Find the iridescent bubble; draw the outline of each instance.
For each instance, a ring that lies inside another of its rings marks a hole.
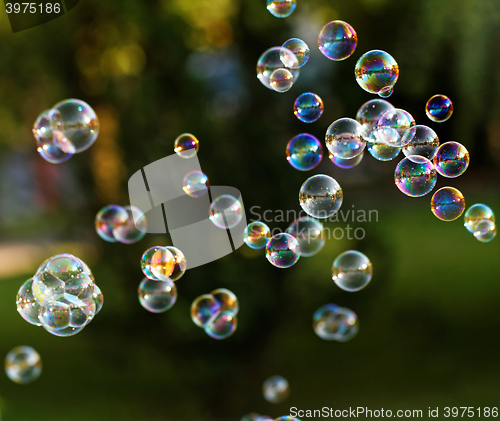
[[[474,233],[474,237],[478,240],[485,243],[489,242],[495,238],[497,231],[495,223],[489,220],[485,219],[477,223],[475,226],[476,229]]]
[[[296,7],[296,0],[267,0],[267,8],[272,15],[278,18],[286,18],[292,14]]]
[[[373,269],[370,261],[367,256],[358,251],[350,250],[339,255],[333,263],[332,270],[332,279],[341,289],[352,292],[361,290],[369,283],[372,277]]]
[[[281,68],[276,70],[271,74],[269,82],[270,82],[271,88],[277,92],[282,93],[287,92],[293,85],[294,80],[292,73],[287,68]]]
[[[219,306],[219,311],[228,311],[232,312],[235,316],[239,313],[239,303],[237,298],[235,294],[229,290],[224,288],[219,288],[209,293],[214,297],[217,302]]]
[[[362,135],[367,142],[372,138],[372,134],[380,117],[387,111],[394,110],[394,106],[387,101],[379,99],[373,99],[363,104],[359,109],[356,116],[356,120],[362,125],[363,131]]]
[[[280,416],[282,417],[275,418],[274,421],[300,421],[299,419],[291,416]]]
[[[426,104],[426,114],[431,121],[438,122],[443,122],[449,119],[453,112],[453,105],[451,101],[447,96],[443,95],[435,95],[430,98]]]
[[[402,143],[406,143],[403,149],[403,153],[407,156],[417,155],[422,156],[430,160],[432,160],[436,154],[440,143],[437,135],[433,129],[423,125],[416,125],[408,130],[403,136]],[[406,140],[409,138],[411,139],[407,144]]]
[[[495,224],[495,217],[493,212],[491,208],[484,204],[478,203],[469,207],[465,213],[464,218],[464,225],[468,231],[474,234],[477,230],[477,224],[484,220],[488,220]]]
[[[86,102],[76,99],[68,99],[58,103],[53,107],[53,111],[50,115],[51,119],[52,129],[59,132],[63,135],[55,138],[56,145],[65,152],[72,154],[81,152],[89,148],[95,141],[99,132],[99,121],[93,109]]]
[[[409,156],[400,161],[395,170],[395,183],[401,192],[411,197],[418,197],[426,195],[435,187],[437,180],[437,174],[432,163],[428,159],[421,156]]]
[[[322,219],[327,218],[335,214],[341,207],[343,199],[343,193],[341,188],[337,181],[331,177],[323,174],[319,174],[311,177],[306,180],[301,187],[299,194],[299,203],[303,210],[310,216]]]
[[[215,199],[212,203],[209,210],[209,218],[215,226],[222,229],[235,228],[241,220],[243,216],[243,212],[241,202],[233,196],[226,194],[224,194]]]
[[[118,205],[108,205],[100,210],[97,214],[95,220],[95,228],[98,235],[104,240],[108,242],[118,242],[114,235],[114,231],[117,226],[127,225],[129,218],[129,214],[126,209]]]
[[[415,120],[407,111],[400,109],[394,109],[385,112],[379,119],[375,128],[374,135],[378,141],[392,147],[400,148],[406,145],[412,141],[415,132],[409,130],[415,126]]]
[[[344,60],[353,54],[357,46],[357,35],[353,27],[347,23],[339,20],[330,22],[324,26],[320,32],[318,39],[318,46],[323,55],[329,59],[336,61]]]
[[[399,75],[399,69],[398,65],[392,56],[385,52],[380,50],[373,50],[362,55],[355,65],[355,75],[357,83],[360,85],[362,89],[370,93],[377,94],[382,90],[383,93],[388,92],[387,88],[392,88],[397,82]]]
[[[38,379],[42,371],[42,362],[40,356],[32,347],[26,346],[18,346],[11,350],[7,355],[5,359],[5,371],[8,378],[14,382],[20,384],[28,384]]]
[[[237,316],[233,312],[225,310],[218,313],[216,317],[209,323],[204,327],[205,332],[212,338],[220,340],[225,339],[232,335],[235,331],[237,327]]]
[[[322,114],[324,109],[324,105],[322,99],[316,94],[311,92],[307,92],[300,95],[296,100],[294,104],[294,113],[297,118],[301,121],[307,123],[311,123],[316,121],[320,118]]]
[[[99,287],[95,284],[94,285],[94,292],[92,296],[93,299],[95,303],[95,314],[99,313],[100,309],[101,310],[103,303],[103,295]]]
[[[160,280],[167,281],[173,272],[175,265],[175,261],[174,257],[170,251],[165,247],[160,247],[151,257],[149,261],[151,272],[154,276],[153,280]]]
[[[292,266],[299,260],[301,253],[299,243],[295,237],[286,233],[280,233],[272,237],[268,242],[266,248],[266,258],[271,264],[279,268],[287,268]]]
[[[172,281],[176,281],[181,278],[184,274],[187,268],[187,262],[185,257],[181,250],[175,247],[171,246],[167,246],[166,249],[173,255],[174,259],[174,267],[173,271],[169,277]]]
[[[290,389],[289,384],[287,380],[281,376],[276,375],[270,377],[264,381],[263,386],[263,393],[264,397],[267,401],[271,403],[276,404],[283,402],[287,399],[290,393]]]
[[[306,133],[302,133],[294,137],[288,142],[286,150],[287,160],[293,168],[303,171],[307,171],[313,169],[321,162],[323,155],[323,149],[320,141],[312,135]]]
[[[194,198],[198,198],[202,196],[208,192],[209,186],[209,181],[207,176],[203,172],[196,170],[190,172],[184,177],[183,182],[183,189],[185,193],[189,196]]]
[[[280,53],[280,58],[285,66],[291,69],[295,69],[303,67],[307,62],[309,58],[310,54],[310,50],[307,44],[303,40],[296,38],[291,38],[284,43],[281,48]],[[291,51],[292,55],[290,53]]]
[[[147,229],[147,222],[145,214],[141,210],[134,206],[124,206],[123,208],[127,213],[128,217],[126,221],[115,225],[112,232],[114,239],[124,244],[132,244],[138,242],[146,235]]]
[[[161,313],[167,311],[175,304],[177,297],[177,289],[174,283],[171,279],[167,278],[163,280],[153,280],[145,277],[141,282],[138,289],[138,296],[140,304],[147,310],[153,313]]]
[[[273,89],[270,83],[270,78],[274,71],[281,68],[285,68],[285,67],[280,58],[281,47],[274,47],[265,51],[260,57],[257,63],[257,77],[263,85],[269,89]],[[296,81],[300,73],[299,69],[288,69],[293,76],[293,82]]]
[[[465,199],[462,193],[454,187],[443,187],[435,192],[431,200],[431,211],[436,217],[444,221],[452,221],[457,219],[463,214],[465,207]]]
[[[374,131],[370,140],[367,141],[367,148],[370,154],[376,159],[380,161],[388,161],[393,159],[398,156],[401,151],[401,148],[389,146],[385,143],[379,140],[379,133],[376,131]]]
[[[470,158],[468,150],[461,144],[457,142],[446,142],[439,147],[433,160],[437,172],[441,175],[448,178],[455,178],[463,174],[469,166]]]
[[[52,110],[46,110],[40,114],[35,122],[32,130],[37,143],[37,152],[47,161],[56,164],[62,163],[70,159],[73,154],[67,153],[60,148],[54,138],[63,136],[61,132],[54,132],[51,125],[51,116]]]
[[[264,222],[259,221],[252,222],[245,228],[243,238],[244,242],[252,249],[261,249],[265,247],[267,243],[270,238],[270,229]]]
[[[392,86],[386,86],[379,91],[378,94],[381,98],[386,98],[390,97],[393,93],[394,91],[394,87]]]
[[[17,310],[22,317],[28,322],[33,325],[40,326],[41,324],[38,317],[39,317],[40,306],[33,296],[32,287],[33,280],[30,278],[23,284],[19,290],[16,298],[16,302]]]
[[[83,330],[84,326],[77,327],[73,327],[69,326],[67,328],[63,329],[55,330],[57,329],[52,329],[48,326],[44,326],[44,329],[50,333],[55,336],[62,337],[68,337],[73,336],[80,332],[82,330]]]
[[[197,153],[199,149],[199,142],[197,138],[193,135],[189,133],[183,133],[176,138],[174,145],[174,151],[178,156],[182,158],[187,159],[194,157]]]
[[[287,228],[286,233],[293,235],[297,240],[299,244],[301,253],[301,257],[309,257],[318,253],[323,247],[325,243],[324,227],[322,223],[316,219],[309,217],[301,217],[296,220]]]
[[[212,294],[205,294],[196,298],[193,302],[190,309],[191,318],[196,325],[203,328],[212,322],[217,316],[220,312],[220,306],[218,302]]]
[[[341,342],[345,342],[353,338],[358,332],[359,328],[356,314],[351,310],[332,304],[326,304],[318,309],[313,316],[313,328],[316,334],[321,338],[325,340],[333,340]]]
[[[53,303],[41,308],[39,315],[39,319],[43,327],[47,327],[54,330],[60,330],[69,327],[69,307],[67,304],[59,303]]]
[[[358,165],[362,160],[364,155],[364,150],[362,153],[353,158],[347,159],[340,158],[333,155],[333,154],[329,153],[329,159],[338,167],[344,169],[350,169]]]
[[[363,133],[363,129],[360,123],[355,120],[348,118],[342,118],[335,121],[328,127],[325,138],[326,145],[329,151],[335,156],[344,159],[351,159],[362,153],[366,145],[366,142],[362,135]]]

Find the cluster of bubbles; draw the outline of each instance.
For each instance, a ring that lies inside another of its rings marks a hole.
[[[262,389],[264,398],[269,402],[274,404],[278,404],[283,402],[289,397],[290,391],[289,383],[283,376],[275,375],[270,377],[264,381]]]
[[[104,240],[111,243],[118,242],[126,244],[132,244],[141,240],[145,235],[147,231],[147,221],[145,216],[137,207],[131,206],[108,205],[101,209],[97,214],[95,220],[95,228],[98,235]]]
[[[348,341],[354,337],[358,332],[359,328],[357,316],[352,310],[333,304],[326,304],[318,309],[313,316],[313,328],[316,334],[321,338],[325,340],[344,342]]]
[[[32,131],[37,143],[37,151],[46,161],[56,164],[62,163],[70,159],[74,154],[82,152],[89,148],[95,141],[99,132],[99,121],[93,109],[86,102],[76,99],[68,99],[55,104],[52,108],[41,113],[35,121]]]
[[[208,294],[201,295],[194,300],[191,306],[191,318],[196,325],[204,329],[207,335],[215,339],[221,340],[230,337],[236,331],[237,325],[237,316],[239,309],[238,299],[234,293],[227,289],[219,288]]]
[[[41,326],[50,333],[56,336],[65,337],[74,335],[81,331],[94,317],[101,309],[103,302],[103,296],[100,289],[95,283],[94,276],[86,264],[78,258],[68,253],[63,253],[47,259],[38,269],[35,275],[24,283],[19,290],[16,299],[17,310],[24,319],[33,325]]]
[[[474,236],[478,241],[486,243],[491,241],[495,237],[497,232],[494,214],[490,207],[484,204],[478,203],[471,206],[466,212],[464,216],[464,225],[467,230],[474,235]]]
[[[5,371],[8,378],[14,382],[20,384],[28,384],[33,382],[38,379],[42,371],[42,361],[40,356],[35,349],[29,346],[18,346],[11,350],[7,355],[5,359]]]

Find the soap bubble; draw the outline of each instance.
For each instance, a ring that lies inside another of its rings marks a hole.
[[[233,228],[241,221],[243,214],[242,206],[240,201],[231,195],[225,194],[215,199],[210,206],[209,214],[209,218],[215,226],[222,229]]]
[[[123,208],[127,213],[128,217],[126,221],[115,225],[112,232],[115,239],[116,240],[124,244],[132,244],[138,242],[146,235],[147,229],[147,222],[146,217],[143,212],[134,206],[124,206]]]
[[[281,47],[272,47],[264,52],[260,57],[257,63],[257,77],[263,85],[270,89],[274,90],[271,85],[270,78],[274,71],[278,69],[283,69],[285,67],[280,58]],[[299,69],[288,69],[293,76],[293,82],[296,81],[300,73]]]
[[[207,176],[203,172],[196,170],[190,172],[184,177],[183,182],[183,189],[185,193],[189,196],[194,198],[198,198],[202,196],[208,192],[209,186],[209,181]]]
[[[297,118],[301,121],[307,123],[311,123],[316,121],[320,118],[322,114],[324,109],[324,105],[322,99],[316,94],[311,92],[307,92],[300,95],[296,100],[294,104],[294,113]]]
[[[388,161],[393,159],[398,156],[402,148],[389,146],[385,143],[379,140],[379,133],[376,131],[374,131],[370,140],[367,141],[367,148],[370,154],[376,159],[380,161]]]
[[[362,125],[363,130],[362,135],[366,141],[368,141],[373,138],[372,134],[380,117],[387,111],[394,110],[394,106],[387,101],[379,99],[373,99],[363,104],[359,109],[356,116],[356,120]]]
[[[435,187],[437,180],[437,175],[433,165],[428,159],[421,156],[409,156],[400,161],[395,170],[395,183],[401,192],[411,197],[418,197],[426,195]]]
[[[444,221],[452,221],[457,219],[463,214],[465,207],[465,199],[462,193],[454,187],[443,187],[435,192],[431,200],[431,209],[433,214],[438,218]]]
[[[291,38],[284,43],[281,48],[280,53],[280,58],[282,62],[287,68],[294,69],[300,68],[304,66],[307,62],[309,58],[310,54],[310,50],[307,44],[303,40],[296,38]]]
[[[324,228],[322,223],[316,219],[309,217],[301,217],[296,220],[287,228],[286,233],[293,235],[297,240],[299,244],[302,257],[309,257],[318,253],[323,247],[325,243]]]
[[[204,327],[205,332],[212,338],[220,340],[225,339],[232,335],[235,331],[237,327],[237,318],[235,314],[230,311],[225,310],[218,313],[216,317],[209,323]]]
[[[400,109],[393,109],[382,114],[377,123],[374,134],[379,142],[387,144],[388,146],[400,148],[406,145],[412,141],[412,139],[416,132],[409,130],[415,126],[415,120],[407,111]]]
[[[103,303],[103,295],[99,287],[95,284],[94,285],[94,292],[92,296],[93,301],[94,299],[95,305],[95,314],[99,313],[100,309],[101,310]]]
[[[316,334],[321,338],[325,340],[333,340],[341,342],[345,342],[353,338],[358,332],[359,328],[356,314],[352,310],[338,306],[334,304],[326,304],[318,309],[313,316],[313,328]]]
[[[288,91],[293,85],[294,80],[293,79],[293,74],[288,69],[284,68],[280,68],[275,70],[271,75],[269,81],[272,89],[278,92],[283,93]]]
[[[355,72],[356,80],[362,89],[370,93],[377,94],[382,90],[382,93],[388,93],[388,88],[392,88],[397,82],[399,75],[399,69],[398,65],[392,56],[383,51],[377,50],[373,50],[362,55],[355,65]]]
[[[299,244],[296,238],[289,234],[285,233],[279,233],[272,237],[268,242],[266,246],[266,257],[271,264],[279,268],[287,268],[292,266],[300,259],[301,252]]]
[[[313,169],[321,162],[323,155],[323,149],[320,141],[312,135],[306,133],[302,133],[294,137],[288,142],[286,150],[287,160],[293,168],[303,171],[307,171]]]
[[[494,222],[489,220],[485,219],[478,222],[475,226],[475,232],[473,233],[475,238],[480,241],[486,243],[491,241],[496,236],[497,232],[496,226]]]
[[[194,157],[197,153],[199,149],[199,142],[197,138],[193,135],[189,133],[183,133],[176,138],[174,145],[174,151],[178,156],[182,158],[187,159]]]
[[[369,283],[372,277],[373,269],[370,260],[362,252],[351,250],[343,253],[338,256],[333,263],[332,270],[332,278],[337,285],[343,290],[352,292],[361,290]]]
[[[187,262],[185,257],[181,250],[172,246],[168,246],[164,248],[166,249],[173,255],[174,261],[174,267],[173,271],[169,277],[172,281],[176,281],[181,278],[184,274],[187,268]]]
[[[422,156],[430,160],[432,160],[436,154],[440,143],[437,135],[433,129],[423,125],[417,125],[404,132],[402,143],[406,143],[403,149],[403,153],[407,156],[417,155]],[[407,137],[411,139],[407,144],[406,142]]]
[[[14,382],[20,384],[28,384],[38,379],[42,371],[42,362],[40,356],[32,347],[26,346],[18,346],[11,350],[7,355],[5,361],[5,371],[8,378]]]
[[[329,153],[329,159],[338,167],[344,169],[350,169],[358,165],[362,160],[364,155],[364,150],[362,153],[353,158],[347,159],[340,158],[335,156],[331,153]]]
[[[219,288],[209,293],[214,297],[217,302],[219,306],[219,311],[229,311],[236,315],[238,314],[239,310],[239,303],[237,298],[235,294],[229,290],[224,288]]]
[[[218,302],[215,297],[211,294],[205,294],[196,298],[193,302],[190,309],[191,318],[196,325],[203,328],[211,323],[217,316],[220,312],[220,306]]]
[[[362,153],[366,145],[366,142],[362,135],[363,133],[363,129],[360,123],[355,120],[348,118],[341,118],[332,123],[328,128],[326,133],[325,140],[327,148],[335,156],[344,159],[351,159]]]
[[[49,304],[42,308],[39,314],[39,319],[43,327],[47,327],[54,330],[60,330],[69,327],[69,305],[62,303],[55,303],[53,304]]]
[[[477,224],[484,220],[488,220],[495,224],[495,217],[493,212],[491,208],[484,204],[476,203],[468,208],[464,216],[464,225],[468,231],[474,234],[477,230]]]
[[[379,91],[378,94],[381,98],[386,98],[390,97],[393,93],[394,91],[394,87],[392,86],[386,86]]]
[[[275,404],[281,403],[287,399],[290,393],[290,389],[289,384],[287,380],[281,376],[276,375],[270,377],[264,381],[263,386],[263,394],[265,399],[269,402]]]
[[[173,281],[168,278],[161,280],[153,280],[146,277],[141,282],[138,288],[138,296],[140,304],[148,311],[154,313],[161,313],[167,311],[175,304],[177,297],[177,289]]]
[[[320,32],[318,39],[318,46],[323,55],[329,59],[337,61],[345,60],[353,54],[357,46],[357,35],[353,27],[347,23],[339,20],[330,22],[324,26]]]
[[[267,243],[270,238],[270,228],[264,223],[260,221],[254,221],[247,226],[244,231],[244,241],[250,248],[255,249],[260,249],[265,247]]]
[[[100,210],[97,214],[95,220],[95,225],[96,231],[99,236],[106,241],[111,242],[117,242],[114,236],[113,231],[117,225],[125,224],[129,217],[127,211],[122,207],[118,205],[108,205]]]
[[[443,95],[435,95],[430,98],[426,104],[426,114],[429,119],[435,122],[443,122],[449,119],[453,112],[453,105],[451,101],[447,96]]]
[[[54,132],[51,125],[51,116],[52,110],[46,110],[40,114],[34,124],[32,131],[37,142],[37,152],[47,161],[56,164],[62,163],[70,159],[73,154],[65,152],[58,145],[59,142],[55,142],[55,137],[59,137],[63,136],[61,132]]]
[[[280,416],[282,417],[275,418],[274,421],[300,421],[299,419],[291,416]]]
[[[322,219],[327,218],[335,214],[341,208],[343,197],[343,193],[341,188],[337,181],[331,177],[323,174],[319,174],[311,177],[306,180],[301,187],[299,195],[299,203],[303,210],[310,216]]]
[[[157,280],[169,278],[169,277],[173,272],[175,264],[175,260],[173,254],[165,247],[159,246],[155,246],[146,250],[141,257],[141,268],[145,276],[153,280]]]
[[[32,285],[33,281],[31,277],[23,284],[19,290],[16,298],[16,302],[17,310],[22,317],[31,324],[38,326],[41,326],[39,319],[40,306],[33,296]]]
[[[296,0],[267,0],[267,8],[272,15],[278,18],[286,18],[292,14],[296,7]]]
[[[455,178],[463,174],[469,166],[470,158],[468,150],[461,144],[457,142],[446,142],[439,147],[433,160],[437,172],[441,175],[448,178]]]

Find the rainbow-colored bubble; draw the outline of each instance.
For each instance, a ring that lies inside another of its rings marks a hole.
[[[362,55],[355,65],[355,73],[356,81],[362,89],[370,93],[386,95],[391,92],[398,79],[399,75],[399,66],[393,57],[389,54],[380,50],[372,50]]]
[[[372,277],[373,271],[372,264],[366,255],[358,251],[350,250],[339,255],[332,264],[332,278],[336,285],[343,290],[351,292],[358,291],[367,286]]]
[[[401,192],[411,197],[418,197],[426,195],[435,187],[437,180],[437,174],[432,163],[428,159],[421,156],[409,156],[400,161],[395,170],[395,183]]]
[[[469,166],[470,158],[468,150],[461,144],[457,142],[446,142],[439,147],[433,159],[434,165],[438,173],[443,176],[449,178],[455,178],[463,174]]]
[[[323,113],[324,109],[324,105],[322,99],[316,94],[311,92],[307,92],[300,95],[296,100],[294,104],[294,113],[297,118],[301,121],[307,123],[312,123],[316,121],[320,118]]]
[[[337,20],[330,22],[324,26],[320,32],[318,39],[318,46],[322,54],[330,60],[339,61],[344,60],[353,54],[357,46],[357,34],[353,27],[344,21]]]
[[[443,187],[435,192],[431,200],[431,211],[436,217],[444,221],[452,221],[458,219],[463,214],[465,207],[465,199],[462,193],[458,189],[451,187]]]
[[[285,233],[281,233],[272,237],[268,242],[266,246],[266,259],[274,266],[280,268],[288,268],[294,265],[299,259],[301,255],[300,245],[296,238],[290,234]]]
[[[435,95],[430,98],[426,104],[426,114],[429,119],[435,122],[443,122],[448,120],[451,116],[453,112],[453,104],[447,96],[443,95]]]
[[[253,249],[261,249],[265,247],[270,237],[270,229],[267,224],[260,221],[254,221],[247,225],[244,231],[243,238],[244,242],[248,246]]]
[[[296,136],[289,141],[286,148],[286,152],[287,160],[293,168],[302,171],[307,171],[313,169],[321,162],[323,155],[323,149],[320,141],[312,135],[305,133],[303,133]]]

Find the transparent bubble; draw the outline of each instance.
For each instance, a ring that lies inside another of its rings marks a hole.
[[[416,132],[409,130],[415,126],[415,120],[407,111],[400,109],[394,109],[385,112],[379,119],[373,134],[379,142],[387,144],[388,146],[400,148],[406,145],[412,141],[412,139]]]
[[[357,35],[353,27],[347,23],[339,20],[330,22],[324,26],[320,32],[318,39],[318,46],[323,55],[329,59],[336,61],[344,60],[353,54],[357,46]]]
[[[42,371],[42,363],[40,355],[31,347],[27,346],[18,346],[11,350],[7,355],[5,361],[5,371],[8,378],[14,382],[20,384],[28,384],[38,379]]]
[[[203,328],[212,322],[217,316],[220,312],[220,306],[218,302],[212,294],[205,294],[196,298],[193,302],[190,309],[191,318],[196,325]]]
[[[232,335],[235,331],[237,327],[237,316],[233,312],[225,310],[218,313],[216,317],[204,327],[205,332],[212,338],[220,340],[225,339]]]
[[[68,326],[67,328],[63,329],[53,329],[47,326],[43,326],[45,330],[52,334],[52,335],[60,337],[68,337],[73,336],[80,332],[86,326],[74,327]]]
[[[362,160],[364,155],[364,150],[362,153],[353,158],[347,159],[340,158],[333,155],[333,154],[329,153],[329,159],[338,167],[344,169],[350,169],[358,165]]]
[[[267,0],[267,8],[272,15],[278,18],[286,18],[292,14],[296,7],[296,0]]]
[[[223,229],[234,228],[242,220],[243,212],[241,202],[233,196],[226,194],[224,194],[215,199],[212,203],[209,210],[209,218],[216,227]]]
[[[313,328],[316,334],[321,338],[325,340],[333,340],[341,342],[345,342],[353,338],[358,332],[359,328],[356,314],[352,311],[334,304],[326,304],[318,309],[313,316]]]
[[[183,133],[176,138],[174,145],[174,150],[176,154],[182,158],[187,159],[194,157],[197,153],[199,149],[199,142],[197,138],[193,135],[189,133]]]
[[[176,281],[181,278],[184,274],[187,268],[187,262],[185,257],[181,250],[175,247],[171,246],[167,246],[166,249],[173,255],[174,259],[174,267],[173,271],[169,277],[172,281]]]
[[[405,158],[398,163],[395,172],[395,183],[401,192],[411,197],[418,197],[426,195],[435,187],[437,180],[437,174],[432,163],[427,159],[421,156],[411,156]]]
[[[403,153],[407,156],[417,155],[422,156],[430,160],[432,160],[436,154],[440,143],[437,135],[433,129],[423,125],[416,125],[408,130],[403,136],[402,143],[407,143],[403,148]],[[411,139],[408,143],[406,141],[407,137]]]
[[[183,182],[183,189],[186,194],[191,197],[196,198],[200,197],[207,193],[209,188],[209,181],[207,176],[203,172],[196,170],[190,172],[184,177]]]
[[[69,318],[70,310],[68,305],[61,303],[57,303],[53,304],[49,304],[45,307],[42,307],[39,315],[39,319],[43,327],[47,327],[54,330],[60,330],[69,327]]]
[[[475,232],[473,233],[475,238],[480,241],[485,243],[489,242],[495,238],[497,231],[495,223],[489,220],[485,219],[478,222],[475,226]]]
[[[264,381],[263,386],[263,393],[264,397],[268,402],[276,404],[283,402],[287,399],[290,393],[290,389],[289,384],[287,380],[281,376],[276,375],[270,377]]]
[[[266,257],[271,264],[279,268],[287,268],[292,266],[300,259],[301,252],[299,244],[296,238],[289,234],[285,233],[280,233],[272,237],[268,242],[266,246]]]
[[[446,142],[439,147],[433,160],[436,171],[441,175],[448,178],[455,178],[463,174],[469,166],[470,158],[468,150],[461,144],[457,142]]]
[[[315,255],[322,249],[325,244],[324,228],[322,223],[316,219],[308,217],[301,217],[296,220],[287,228],[286,233],[293,235],[297,240],[300,247],[301,257],[309,257]]]
[[[60,102],[53,107],[54,112],[50,113],[52,130],[61,132],[62,136],[54,138],[57,146],[65,152],[72,154],[81,152],[89,148],[95,141],[99,132],[99,121],[93,109],[86,102],[76,99],[69,99]]]
[[[150,267],[155,280],[160,280],[167,281],[172,273],[174,269],[175,265],[175,260],[173,254],[165,247],[161,247],[152,255],[149,261]]]
[[[243,238],[244,242],[252,249],[261,249],[265,247],[267,243],[270,238],[270,229],[264,222],[259,221],[252,222],[245,228]]]
[[[378,94],[381,98],[386,98],[390,97],[393,93],[394,91],[394,87],[392,86],[386,86],[379,91]]]
[[[333,263],[332,270],[332,278],[337,285],[343,290],[353,292],[365,288],[372,278],[373,269],[370,261],[367,256],[358,251],[350,250],[339,255]]]
[[[392,56],[385,52],[380,50],[373,50],[362,55],[355,65],[355,75],[357,83],[361,86],[362,89],[370,93],[377,94],[383,89],[382,93],[387,92],[387,88],[393,87],[397,82],[399,75],[399,69],[398,65]]]
[[[270,78],[270,82],[271,88],[278,92],[283,93],[288,91],[293,85],[294,80],[292,73],[287,68],[281,68],[276,70],[271,74]]]
[[[465,199],[462,193],[454,187],[443,187],[435,192],[431,200],[431,211],[436,217],[444,221],[452,221],[457,219],[463,214],[465,207]]]
[[[235,294],[229,290],[224,288],[220,288],[215,290],[210,293],[215,299],[219,305],[219,311],[228,311],[232,312],[235,316],[239,313],[239,303],[237,298]]]
[[[114,233],[115,228],[123,225],[127,225],[129,218],[129,214],[126,209],[118,205],[108,205],[100,210],[97,214],[95,220],[95,228],[98,235],[104,240],[108,242],[117,242]]]
[[[78,303],[74,302],[70,305],[69,312],[69,327],[78,328],[83,327],[90,322],[93,318],[95,314],[96,310],[96,303],[93,298],[88,298]]]
[[[495,223],[495,217],[493,212],[491,208],[484,204],[478,203],[469,207],[466,212],[464,216],[464,225],[468,231],[474,234],[477,230],[477,224],[484,220],[488,220]]]
[[[177,289],[173,281],[168,278],[161,280],[153,280],[148,278],[144,278],[139,285],[138,292],[139,303],[148,311],[154,313],[161,313],[167,311],[175,304],[177,297]]]
[[[311,92],[307,92],[300,95],[296,100],[294,104],[294,113],[297,118],[301,121],[307,123],[312,123],[316,121],[320,118],[322,114],[324,109],[324,105],[322,99],[316,94]]]
[[[376,159],[380,161],[388,161],[393,159],[398,156],[402,148],[389,146],[383,142],[379,138],[379,133],[376,131],[374,131],[370,140],[367,141],[367,148],[370,154]]]
[[[19,290],[16,298],[16,302],[17,310],[22,317],[28,322],[33,325],[40,326],[41,324],[38,317],[39,316],[40,306],[33,296],[32,287],[33,280],[30,278],[23,284]]]
[[[341,188],[337,181],[331,177],[323,174],[318,174],[307,179],[301,187],[299,194],[299,202],[303,210],[310,216],[322,219],[327,218],[335,214],[341,208],[343,197],[343,193]]]
[[[435,122],[443,122],[448,120],[451,116],[453,112],[453,105],[451,101],[447,96],[443,95],[435,95],[430,98],[426,104],[426,114],[429,119]]]
[[[281,51],[281,47],[274,47],[265,51],[260,57],[257,63],[257,77],[263,85],[269,89],[273,89],[270,83],[270,78],[274,71],[281,68],[285,68],[285,67],[280,58]],[[293,82],[296,81],[300,73],[299,69],[288,69],[293,76]]]
[[[291,416],[280,416],[282,417],[275,418],[274,421],[300,421],[299,419]]]
[[[116,240],[124,244],[132,244],[138,242],[146,235],[147,229],[147,220],[145,215],[141,210],[134,206],[124,206],[123,208],[127,213],[128,217],[125,222],[115,224],[112,232],[115,239]]]
[[[51,116],[52,110],[47,110],[40,114],[35,122],[32,130],[37,143],[37,152],[47,161],[56,164],[62,163],[70,159],[73,154],[67,153],[58,146],[58,142],[54,141],[56,137],[63,137],[62,133],[57,131],[54,132],[51,125]]]
[[[313,169],[321,162],[323,155],[323,149],[320,141],[312,135],[306,133],[302,133],[294,137],[288,142],[286,150],[287,160],[293,168],[303,171],[307,171]]]
[[[355,120],[348,118],[342,118],[335,121],[328,127],[325,138],[326,145],[329,151],[335,156],[344,159],[351,159],[362,153],[366,145],[366,142],[362,135],[363,133],[363,129],[360,123]]]
[[[145,276],[151,279],[155,280],[156,278],[152,271],[152,263],[151,261],[152,257],[156,252],[162,248],[162,246],[155,246],[146,250],[143,254],[141,258],[141,269]]]
[[[363,130],[362,135],[367,142],[372,138],[372,134],[380,117],[387,111],[394,110],[394,106],[387,101],[379,99],[373,99],[363,104],[359,109],[356,116],[356,120],[362,125]]]
[[[291,38],[284,43],[280,51],[280,58],[283,64],[287,67],[291,69],[295,69],[303,67],[307,62],[310,56],[310,50],[307,44],[303,40],[296,38]],[[288,53],[292,52],[292,55]]]

